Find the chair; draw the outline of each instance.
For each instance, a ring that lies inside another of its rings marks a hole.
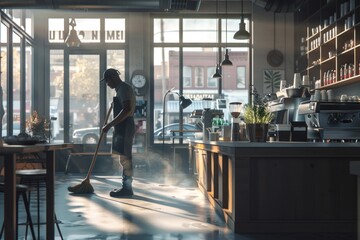
[[[36,239],[32,221],[30,212],[29,203],[27,195],[27,193],[31,191],[27,185],[20,184],[17,184],[16,187],[16,197],[17,205],[20,205],[18,204],[20,196],[22,196],[26,212],[27,216],[26,228],[27,227],[29,223],[30,226],[30,228],[31,234],[33,239]],[[0,192],[3,192],[4,194],[4,183],[0,183]],[[4,222],[3,224],[0,233],[0,240],[2,237],[2,235],[4,231]],[[17,228],[16,233],[18,239],[18,227],[19,223],[17,223]],[[17,216],[17,220],[18,218],[18,207],[16,212]],[[26,231],[25,240],[27,237],[27,229]]]
[[[24,170],[17,170],[16,173],[17,176],[20,177],[20,183],[25,183],[29,185],[30,186],[34,184],[34,182],[37,190],[37,213],[38,235],[38,239],[40,239],[40,188],[40,184],[41,182],[45,183],[46,181],[46,169],[26,169]],[[57,218],[55,213],[54,219],[55,218],[56,227],[62,240],[63,238],[58,222]],[[29,195],[29,204],[30,202],[30,193]]]

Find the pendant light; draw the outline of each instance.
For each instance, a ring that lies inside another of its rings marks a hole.
[[[79,38],[75,29],[74,28],[76,25],[75,19],[73,17],[68,25],[72,27],[68,36],[65,41],[66,45],[69,47],[79,47],[81,43],[80,39]]]
[[[249,32],[247,31],[246,30],[246,26],[244,21],[243,6],[243,0],[241,0],[241,21],[239,25],[239,31],[238,31],[235,33],[233,38],[239,40],[245,40],[250,38],[251,37]]]
[[[226,6],[225,4],[226,18],[226,49],[224,58],[226,58],[222,61],[221,65],[224,66],[231,66],[233,65],[231,61],[229,60],[229,56],[227,46],[227,34],[228,36],[227,25],[228,18],[227,13],[227,0],[225,2]]]
[[[215,72],[212,76],[212,78],[218,78],[216,79],[222,78],[220,71],[220,65],[218,62],[216,66],[216,70]],[[218,0],[216,0],[216,15],[218,15]],[[218,54],[219,50],[217,50],[216,57],[216,63],[218,60]]]
[[[217,64],[215,73],[212,75],[212,78],[222,78],[222,75],[220,73],[220,66],[221,65]]]

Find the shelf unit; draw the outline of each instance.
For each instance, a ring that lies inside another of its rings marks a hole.
[[[142,98],[138,97],[136,101],[134,116],[136,128],[136,132],[135,134],[132,152],[135,154],[145,154],[146,156],[147,142],[146,130],[147,114],[147,101]]]
[[[309,75],[311,82],[311,90],[316,89],[329,89],[349,85],[360,81],[360,0],[315,0],[308,4],[295,14],[296,29],[295,36],[295,44],[300,47],[296,53],[296,64],[295,69],[303,75]]]

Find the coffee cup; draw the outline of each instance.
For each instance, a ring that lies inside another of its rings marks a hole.
[[[302,80],[302,85],[305,86],[309,86],[310,85],[309,76],[307,75],[303,75]]]
[[[219,133],[217,132],[211,132],[209,133],[210,137],[209,135],[210,141],[218,141],[219,139]]]
[[[321,101],[327,101],[328,99],[327,94],[327,90],[321,90]]]
[[[344,102],[348,101],[348,96],[346,94],[342,94],[340,98],[341,103],[342,102]]]
[[[293,88],[299,88],[297,87],[301,86],[301,77],[300,73],[294,73],[293,86]]]
[[[280,91],[286,88],[286,84],[287,84],[286,80],[281,80],[280,83]]]
[[[320,90],[315,90],[314,97],[314,101],[320,101],[321,99],[321,95]]]
[[[327,90],[327,97],[328,101],[335,101],[335,97],[334,92],[333,90]]]

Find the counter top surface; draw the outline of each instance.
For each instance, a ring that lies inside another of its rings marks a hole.
[[[238,141],[210,141],[196,140],[192,140],[191,142],[190,140],[190,145],[201,144],[207,144],[228,147],[243,147],[250,148],[269,147],[273,148],[292,147],[297,147],[302,148],[300,147],[315,148],[335,148],[339,147],[354,148],[358,148],[360,147],[360,143],[345,143],[333,142],[329,143],[315,142],[281,142],[277,141],[271,142],[260,142]]]
[[[0,155],[6,153],[10,154],[15,153],[28,153],[44,151],[50,151],[55,150],[68,149],[73,148],[74,143],[69,143],[51,144],[45,143],[43,144],[23,145],[14,145],[2,144],[4,145],[0,147]]]

